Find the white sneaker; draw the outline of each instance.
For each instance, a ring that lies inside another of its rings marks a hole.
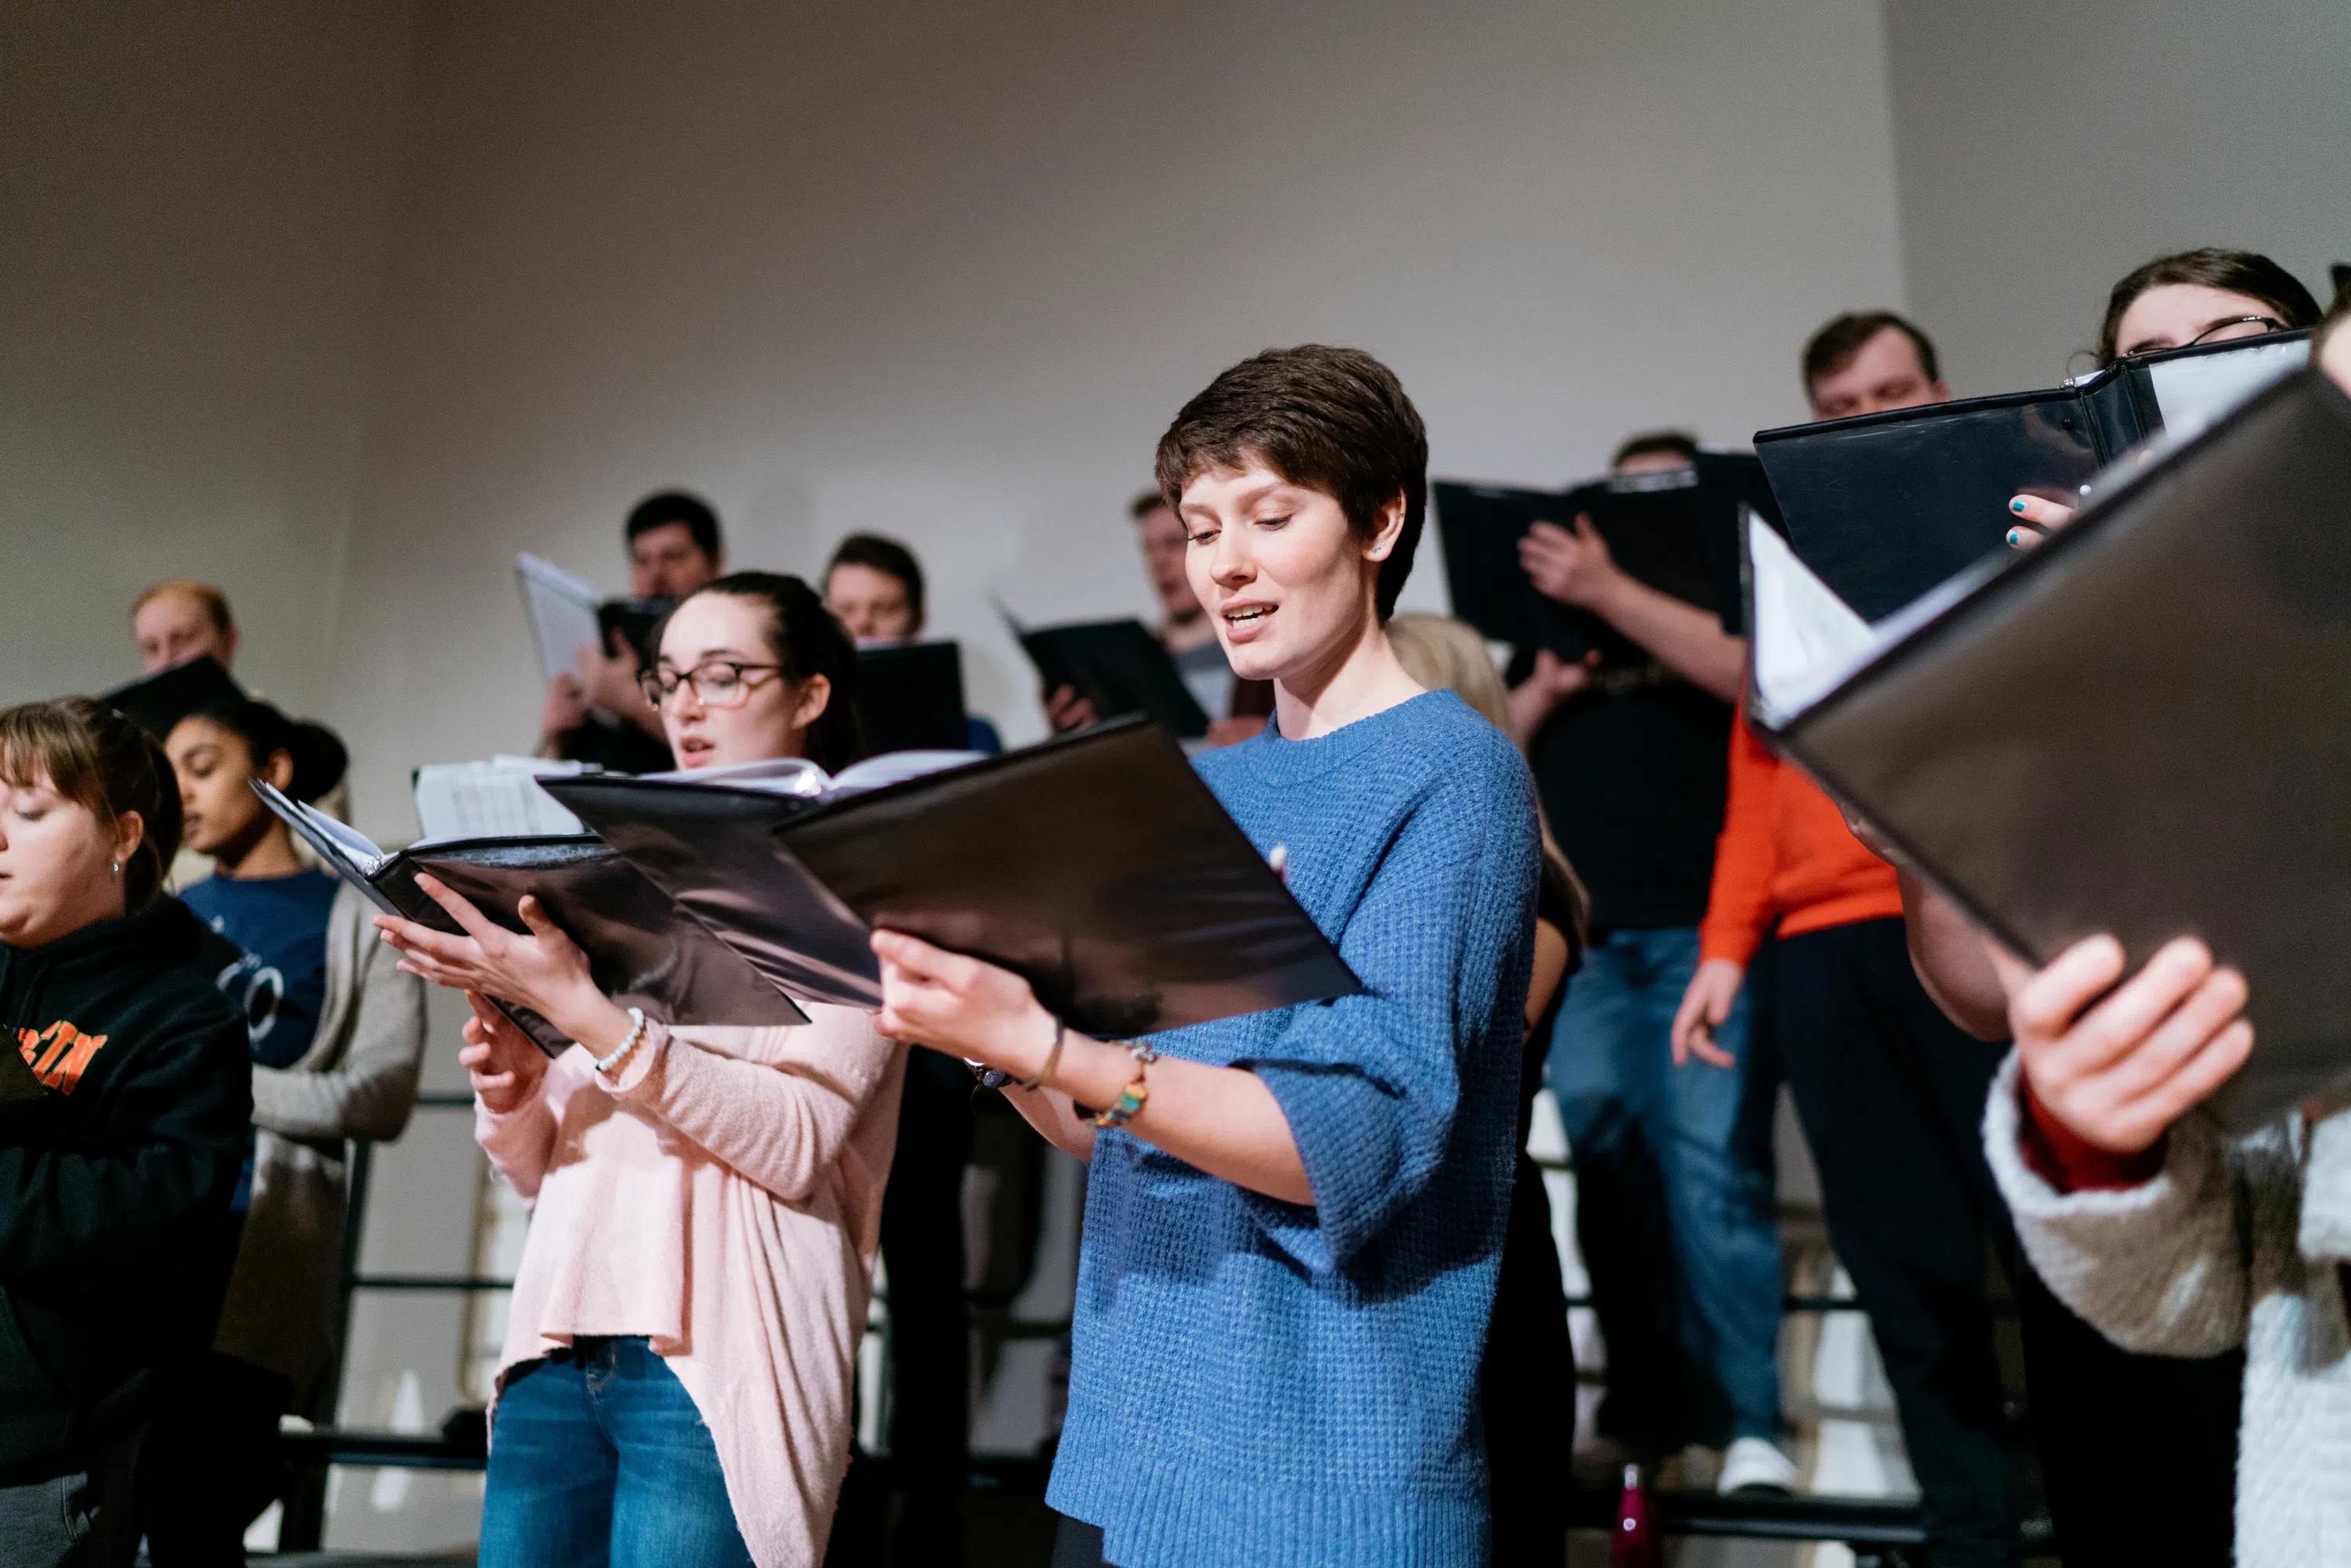
[[[1792,1493],[1800,1475],[1796,1466],[1775,1444],[1761,1437],[1742,1437],[1735,1439],[1725,1452],[1715,1489],[1723,1495],[1745,1492]]]

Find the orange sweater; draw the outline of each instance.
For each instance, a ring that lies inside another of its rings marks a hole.
[[[1746,724],[1743,707],[1731,730],[1726,822],[1718,842],[1707,914],[1701,928],[1701,958],[1728,958],[1745,966],[1776,921],[1781,935],[1793,936],[1872,918],[1901,915],[1902,906],[1895,870],[1854,838],[1836,806],[1812,781],[1773,754]]]

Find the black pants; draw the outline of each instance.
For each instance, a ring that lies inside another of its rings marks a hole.
[[[2017,1293],[2032,1416],[2061,1560],[2067,1568],[2136,1568],[2158,1563],[2186,1568],[2225,1568],[2232,1557],[2238,1433],[2242,1396],[2243,1354],[2194,1359],[2130,1354],[2115,1346],[2058,1301],[2028,1266],[2018,1272]]]
[[[1566,1549],[1567,1490],[1575,1394],[1575,1371],[1558,1255],[1550,1229],[1550,1207],[1539,1168],[1522,1151],[1518,1157],[1492,1315],[1479,1378],[1489,1479],[1492,1568],[1558,1568]]]
[[[1990,1082],[2002,1051],[1965,1036],[1929,1000],[1910,967],[1901,919],[1887,917],[1781,939],[1773,1032],[1821,1177],[1829,1236],[1868,1316],[1897,1406],[1937,1568],[2015,1562],[2019,1550],[2011,1452],[2007,1443],[1987,1281],[1987,1244],[2013,1258],[2013,1236],[1981,1151],[1980,1126]]]
[[[888,1433],[895,1469],[911,1496],[895,1531],[893,1559],[931,1567],[962,1561],[960,1495],[969,1458],[969,1338],[964,1302],[966,1265],[961,1189],[972,1144],[974,1080],[960,1063],[937,1052],[918,1049],[911,1053],[901,1107],[896,1153],[883,1200],[881,1242],[888,1285],[888,1350],[893,1364]]]
[[[243,1532],[280,1491],[284,1479],[279,1454],[279,1418],[291,1406],[293,1388],[287,1378],[217,1353],[206,1353],[162,1378],[138,1466],[139,1512],[154,1568],[243,1568]]]
[[[1101,1528],[1067,1516],[1059,1516],[1055,1543],[1049,1568],[1117,1568],[1103,1556],[1104,1532]]]

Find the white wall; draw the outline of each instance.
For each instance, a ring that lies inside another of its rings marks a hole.
[[[241,674],[300,711],[322,703],[334,616],[336,569],[353,493],[368,361],[406,99],[412,7],[402,0],[355,0],[330,5],[34,4],[0,5],[0,704],[102,687],[138,674],[127,611],[138,590],[167,576],[193,575],[224,584],[248,629]]]
[[[651,8],[605,2],[559,9],[440,5],[427,10],[342,619],[336,707],[351,724],[364,825],[402,831],[398,786],[412,764],[528,744],[538,697],[507,567],[526,548],[617,585],[622,511],[655,486],[688,483],[719,504],[738,562],[813,571],[841,533],[867,526],[907,537],[935,574],[937,628],[966,640],[972,701],[1019,737],[1037,731],[1029,676],[987,610],[989,591],[1038,619],[1148,608],[1123,511],[1173,410],[1220,367],[1270,342],[1360,343],[1392,361],[1430,423],[1440,472],[1552,482],[1592,470],[1626,429],[1675,420],[1726,443],[1801,413],[1792,361],[1803,332],[1839,307],[1898,300],[1899,267],[1877,9],[1867,0],[1808,0],[1765,19],[1741,5],[1190,5]],[[1414,583],[1423,602],[1439,592],[1433,550]]]
[[[2094,345],[2109,287],[2130,269],[2158,255],[2208,244],[2262,251],[2296,273],[2324,305],[2329,295],[2327,263],[2351,260],[2351,6],[2339,0],[2242,0],[2224,7],[2186,0],[1886,0],[1886,21],[1908,294],[1920,321],[1944,349],[1955,390],[1965,396],[2048,384],[2087,364],[2068,355]]]

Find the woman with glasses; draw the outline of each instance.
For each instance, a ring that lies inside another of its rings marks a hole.
[[[862,1010],[810,1005],[804,1028],[663,1027],[597,991],[581,951],[527,897],[517,910],[530,934],[506,933],[429,879],[419,879],[467,933],[450,936],[388,915],[377,921],[413,974],[466,991],[473,1011],[461,1057],[475,1090],[477,1139],[533,1210],[500,1360],[479,1555],[484,1568],[818,1563],[821,1560],[852,1436],[852,1357],[864,1328],[905,1056]],[[719,579],[681,602],[664,626],[647,685],[675,755],[688,771],[798,755],[834,770],[859,756],[854,648],[805,582],[747,571]],[[487,1001],[492,996],[535,1009],[578,1042],[551,1061]]]
[[[2095,352],[2100,369],[2120,358],[2313,327],[2322,315],[2314,298],[2294,277],[2267,256],[2246,251],[2206,247],[2158,257],[2126,275],[2110,292]],[[2074,508],[2025,494],[2011,498],[2010,511],[2032,528],[2011,530],[2010,543],[2022,546],[2072,519]]]
[[[2044,1480],[2063,1559],[2090,1568],[2149,1562],[2225,1563],[2231,1550],[2244,1358],[2241,1352],[2193,1355],[2125,1354],[2053,1295],[2036,1268],[2021,1270],[2017,1292],[2025,1366]],[[2110,292],[2096,350],[2102,367],[2119,357],[2310,327],[2320,314],[2308,290],[2273,260],[2250,252],[2207,248],[2156,258],[2124,277]],[[1955,906],[1906,873],[1901,883],[1911,953],[1929,993],[1953,1022],[1981,1040],[2002,1041],[2011,1035],[2010,1003],[1979,929]],[[2010,506],[2031,528],[2011,530],[2009,542],[2022,548],[2073,519],[2074,509],[2021,495]],[[1995,1124],[2016,1090],[2005,1075],[1992,1090]],[[2161,1511],[2145,1507],[2150,1495],[2167,1500]],[[2002,1150],[1990,1153],[1994,1172],[2001,1171]]]

